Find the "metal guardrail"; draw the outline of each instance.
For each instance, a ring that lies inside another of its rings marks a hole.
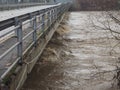
[[[0,54],[0,61],[4,59],[3,58],[7,56],[10,52],[16,48],[17,52],[17,54],[16,52],[17,57],[12,64],[5,72],[0,78],[1,80],[5,78],[5,77],[15,65],[19,62],[19,63],[23,63],[24,62],[23,59],[24,54],[26,53],[28,49],[32,47],[36,47],[36,44],[38,40],[47,30],[57,19],[59,19],[60,15],[61,17],[63,13],[67,10],[68,10],[68,9],[70,5],[68,2],[67,4],[63,4],[57,5],[53,7],[48,8],[38,11],[27,14],[17,17],[12,18],[4,21],[0,22],[0,31],[5,31],[3,30],[12,26],[16,26],[12,30],[6,33],[1,36],[0,37],[1,38],[13,32],[15,32],[15,37],[17,38],[17,42],[12,45],[12,47],[11,47],[3,53],[2,54],[1,56]],[[32,28],[32,30],[31,30],[25,35],[23,35],[24,33],[23,27],[28,24],[30,24]],[[25,39],[26,41],[28,37],[31,37],[32,39],[31,43],[27,46],[27,49],[26,47],[24,51],[23,48],[24,44],[23,43]]]

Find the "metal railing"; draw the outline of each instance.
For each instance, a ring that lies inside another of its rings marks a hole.
[[[59,19],[60,15],[61,17],[63,13],[67,10],[68,10],[70,4],[66,3],[68,4],[59,4],[53,7],[48,8],[38,11],[23,15],[18,17],[12,18],[11,19],[0,22],[0,31],[4,31],[5,29],[10,27],[13,26],[14,26],[14,28],[8,32],[0,36],[0,38],[4,38],[7,35],[13,35],[9,38],[8,39],[12,38],[13,40],[13,36],[17,39],[16,42],[14,42],[12,46],[11,46],[5,51],[0,55],[0,61],[5,60],[6,60],[7,55],[10,54],[16,50],[15,56],[17,57],[13,60],[13,62],[6,70],[1,76],[1,81],[4,78],[17,63],[21,63],[20,64],[24,62],[23,59],[24,54],[28,51],[28,49],[32,47],[36,47],[37,44],[36,44],[38,40],[41,36],[45,34],[45,33],[52,24]]]

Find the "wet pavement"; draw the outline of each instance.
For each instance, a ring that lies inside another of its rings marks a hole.
[[[28,75],[28,78],[25,83],[22,89],[20,90],[119,90],[116,84],[114,77],[116,75],[116,71],[115,71],[117,64],[120,50],[116,46],[116,52],[113,52],[112,49],[113,47],[117,42],[111,35],[108,31],[102,30],[95,30],[91,23],[90,18],[90,16],[94,16],[99,15],[102,13],[100,12],[72,12],[69,16],[68,24],[64,25],[66,26],[59,27],[58,31],[55,34],[44,51],[42,55],[30,75]],[[103,19],[105,19],[104,16]]]

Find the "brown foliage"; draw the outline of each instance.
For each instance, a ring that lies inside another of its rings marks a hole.
[[[115,9],[116,9],[117,5],[117,0],[76,0],[76,3],[74,3],[79,5],[76,5],[79,10],[111,10],[112,8],[112,10]]]

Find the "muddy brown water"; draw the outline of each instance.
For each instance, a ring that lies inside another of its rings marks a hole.
[[[110,33],[103,30],[95,30],[92,26],[89,20],[91,16],[95,16],[100,15],[101,12],[73,12],[69,14],[69,18],[68,23],[65,27],[59,28],[58,33],[55,33],[55,34],[52,39],[47,46],[39,60],[32,71],[21,90],[119,90],[117,86],[116,85],[114,78],[115,74],[114,70],[116,69],[116,64],[118,60],[119,55],[119,51],[117,47],[116,50],[117,53],[112,52],[112,54],[110,53],[112,46],[113,46],[118,42],[113,39],[113,38]],[[62,29],[70,29],[66,31],[68,32],[64,34],[63,34],[65,31]],[[62,33],[59,32],[60,29]]]

